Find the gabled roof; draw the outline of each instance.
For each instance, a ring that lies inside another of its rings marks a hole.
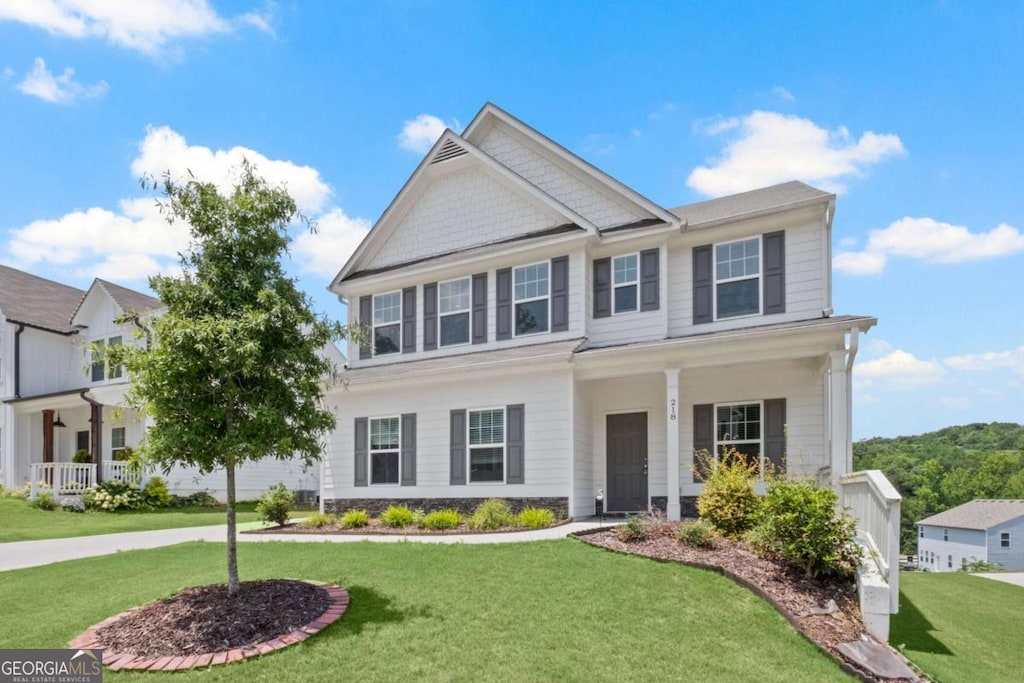
[[[72,334],[77,330],[70,322],[72,313],[85,293],[81,290],[9,267],[0,265],[0,309],[8,321],[27,325],[62,334]]]
[[[142,313],[162,307],[160,300],[148,295],[102,279],[96,278],[77,303],[70,317],[70,321],[77,326],[82,326],[82,321],[76,320],[83,307],[94,291],[100,291],[106,294],[123,313]]]
[[[1001,524],[1024,516],[1024,500],[1012,499],[976,499],[969,502],[921,520],[916,523],[920,525],[934,526],[981,530],[986,530]]]
[[[817,189],[799,181],[791,181],[785,183],[673,208],[671,212],[687,224],[688,228],[711,225],[779,210],[793,208],[803,205],[834,200],[835,195]]]

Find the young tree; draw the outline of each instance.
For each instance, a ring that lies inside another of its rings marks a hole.
[[[231,194],[222,196],[213,184],[190,180],[181,184],[166,174],[162,180],[148,183],[167,197],[159,203],[169,222],[184,221],[190,228],[192,244],[181,256],[181,275],[151,277],[149,283],[165,307],[161,314],[139,324],[142,342],[112,350],[112,362],[125,364],[132,380],[127,403],[152,418],[144,443],[145,458],[166,470],[174,465],[195,466],[205,473],[222,467],[226,475],[228,594],[238,592],[235,508],[235,474],[241,464],[266,458],[301,458],[308,466],[320,458],[321,438],[335,426],[335,416],[322,405],[324,381],[336,370],[320,349],[346,334],[345,328],[313,313],[310,300],[283,271],[281,261],[290,243],[287,227],[302,216],[286,190],[271,187],[244,161]]]

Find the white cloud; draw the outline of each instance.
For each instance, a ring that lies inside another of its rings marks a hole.
[[[252,25],[263,30],[269,29],[269,20],[263,15],[251,11],[234,19],[221,16],[204,0],[65,0],[13,0],[0,3],[0,21],[15,21],[42,29],[52,34],[76,39],[101,38],[112,44],[152,55],[162,52],[168,45],[177,40],[230,32],[238,24]],[[262,20],[262,25],[254,20],[257,16]]]
[[[145,139],[139,144],[139,154],[131,166],[132,173],[139,177],[146,175],[158,178],[167,170],[177,179],[188,179],[190,173],[201,181],[214,183],[224,192],[234,185],[234,173],[243,159],[247,159],[272,186],[284,185],[302,210],[310,214],[320,212],[333,192],[314,167],[296,165],[290,161],[269,159],[259,152],[249,148],[237,146],[227,150],[213,150],[208,147],[188,144],[184,136],[165,125],[158,128],[149,127]]]
[[[334,276],[346,262],[370,229],[371,224],[367,219],[348,217],[341,208],[335,208],[317,219],[317,234],[305,231],[296,238],[291,250],[301,262],[304,269],[314,274],[330,278]]]
[[[853,373],[855,382],[858,387],[867,387],[879,383],[896,388],[908,388],[938,382],[946,374],[940,363],[934,360],[920,360],[910,353],[897,349],[875,359],[857,363]]]
[[[397,137],[399,147],[413,152],[424,153],[428,151],[447,128],[457,126],[459,122],[453,121],[451,127],[441,119],[435,116],[427,114],[422,114],[412,119],[405,121],[401,132]]]
[[[737,130],[724,146],[721,156],[708,165],[695,168],[687,179],[687,185],[705,195],[720,196],[795,179],[801,180],[840,194],[846,190],[843,178],[863,176],[867,168],[887,158],[906,154],[898,135],[866,132],[855,141],[844,126],[830,131],[807,119],[773,112],[755,111],[737,119],[726,119],[704,129],[708,134],[717,135]]]
[[[588,154],[603,156],[613,153],[616,148],[613,136],[605,133],[593,133],[587,135],[583,141],[583,151]]]
[[[952,356],[943,359],[943,363],[954,370],[972,372],[1002,369],[1011,369],[1018,374],[1024,376],[1024,345],[1009,350]]]
[[[34,61],[33,65],[22,81],[15,86],[20,91],[52,103],[69,104],[74,102],[81,97],[88,98],[96,98],[101,96],[106,92],[108,87],[106,82],[102,80],[92,85],[85,85],[78,82],[74,79],[74,70],[68,66],[61,76],[54,76],[47,68],[45,62],[41,57],[37,57]]]
[[[771,92],[776,96],[785,101],[790,102],[796,101],[795,98],[791,92],[787,89],[781,86],[774,86]]]
[[[661,120],[666,118],[675,112],[677,106],[672,102],[665,102],[655,110],[648,114],[648,119],[654,121]]]
[[[885,228],[870,231],[865,250],[857,252],[841,252],[834,259],[833,264],[836,269],[854,275],[881,274],[889,257],[901,257],[921,260],[927,263],[957,263],[995,258],[1024,251],[1024,234],[1015,228],[1004,223],[986,232],[972,233],[968,228],[925,218],[904,217]]]

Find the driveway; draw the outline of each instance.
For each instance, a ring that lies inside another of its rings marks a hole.
[[[974,573],[971,575],[994,580],[1019,586],[1024,587],[1024,572],[1010,572],[1006,573]]]

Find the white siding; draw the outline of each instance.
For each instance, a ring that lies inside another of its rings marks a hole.
[[[574,409],[573,413],[574,433],[573,491],[572,514],[576,519],[594,514],[594,497],[596,493],[593,430],[593,418],[591,402],[585,383],[574,382]]]
[[[404,498],[569,497],[571,493],[570,470],[571,430],[569,369],[555,370],[550,368],[540,371],[522,371],[515,375],[483,379],[475,377],[455,376],[429,383],[390,383],[382,387],[362,386],[332,392],[328,403],[337,405],[338,427],[330,437],[324,477],[324,499],[347,498]],[[451,486],[450,481],[450,410],[488,408],[520,403],[525,405],[525,483],[513,485],[482,483]],[[354,418],[398,415],[415,412],[417,420],[416,486],[354,486]]]
[[[26,327],[20,338],[20,360],[21,364],[20,391],[22,397],[45,394],[77,388],[83,386],[82,370],[84,362],[81,352],[75,345],[76,337],[60,335]]]
[[[283,461],[272,459],[265,459],[260,461],[243,465],[236,473],[236,500],[254,500],[258,498],[272,486],[282,481],[291,490],[318,490],[317,465],[304,472],[302,465],[298,460]],[[199,491],[207,491],[220,500],[226,500],[226,483],[224,470],[220,469],[204,475],[196,468],[174,467],[168,475],[159,474],[166,478],[171,493],[184,496]]]

